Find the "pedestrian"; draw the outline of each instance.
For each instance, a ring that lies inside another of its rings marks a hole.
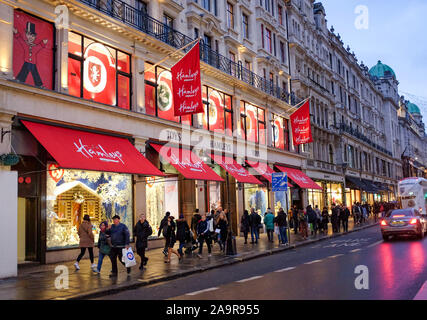
[[[363,223],[367,221],[368,216],[366,206],[366,204],[361,206],[362,212],[362,221]]]
[[[165,214],[165,215],[161,221],[160,224],[158,232],[158,237],[160,237],[160,235],[163,235],[163,237],[166,237],[167,225],[169,215],[170,217],[170,213],[168,210]],[[166,241],[166,239],[165,238],[165,243],[163,251],[162,251],[165,256],[169,255],[168,254],[168,249]]]
[[[334,202],[332,205],[332,208],[331,221],[333,232],[333,233],[337,233],[338,232],[339,216],[338,212],[339,210],[335,204]]]
[[[247,244],[247,240],[249,231],[250,230],[249,215],[248,210],[244,210],[244,212],[242,216],[241,221],[240,231],[243,232],[245,241],[244,244]]]
[[[261,216],[256,212],[254,208],[251,208],[251,213],[249,216],[249,220],[251,232],[251,243],[254,244],[254,243],[257,244],[258,243],[259,235],[259,230],[261,222]]]
[[[287,223],[286,214],[282,207],[281,209],[280,207],[275,223],[276,225],[279,229],[279,245],[282,244],[286,245],[288,244],[287,233]]]
[[[192,240],[193,246],[194,244],[193,249],[197,248],[197,226],[200,220],[201,220],[201,216],[199,213],[199,209],[195,209],[195,211],[191,220],[191,228],[193,232],[193,241]]]
[[[292,213],[294,228],[294,234],[296,235],[298,232],[299,223],[298,216],[298,210],[296,205],[294,205],[292,209]]]
[[[328,234],[328,230],[329,216],[328,210],[325,206],[322,211],[322,229],[324,233],[324,234]]]
[[[94,262],[94,256],[93,252],[94,242],[94,236],[92,230],[93,227],[90,221],[90,217],[86,214],[83,219],[83,221],[78,230],[78,235],[80,239],[79,243],[79,247],[81,251],[78,256],[74,265],[76,270],[80,270],[79,263],[86,251],[86,249],[88,250],[91,263],[91,267],[94,272],[96,272],[97,265]]]
[[[225,248],[227,237],[228,226],[228,222],[226,216],[224,212],[221,212],[216,223],[216,229],[219,230],[218,237],[218,242],[220,247],[220,251],[221,251],[225,252]]]
[[[110,253],[110,257],[112,265],[112,272],[109,277],[116,277],[118,273],[117,262],[117,258],[125,267],[125,263],[121,260],[123,255],[122,251],[124,248],[128,249],[130,242],[130,234],[127,226],[120,222],[120,216],[116,215],[113,218],[113,224],[109,226],[106,232],[111,238],[111,243],[112,245]],[[128,266],[127,271],[128,275],[131,271],[131,268]]]
[[[152,228],[146,218],[145,214],[140,214],[139,220],[136,224],[134,228],[134,234],[136,238],[136,251],[138,255],[139,255],[141,259],[141,263],[139,269],[143,271],[143,267],[148,263],[148,257],[145,256],[145,252],[148,245],[148,237],[152,235],[153,231]]]
[[[174,221],[173,222],[174,218],[173,216],[168,216],[166,232],[166,236],[165,237],[168,250],[167,260],[165,260],[165,263],[170,263],[172,253],[176,254],[180,261],[183,257],[183,255],[179,254],[179,253],[175,248],[174,250],[174,246],[176,242],[176,225]]]
[[[208,223],[206,214],[201,215],[201,219],[198,224],[197,228],[197,232],[199,244],[199,252],[197,256],[202,259],[202,257],[203,245],[205,241],[208,249],[208,255],[210,258],[211,254],[211,241],[209,227],[209,223]]]
[[[308,221],[309,225],[310,225],[311,235],[316,235],[317,229],[316,222],[317,218],[316,213],[312,208],[310,204],[306,209]]]
[[[306,240],[308,237],[308,222],[306,213],[301,209],[298,212],[298,222],[300,226],[300,230],[304,240]]]
[[[104,221],[99,225],[100,231],[98,241],[98,247],[99,251],[97,268],[94,272],[99,274],[100,273],[103,262],[104,257],[110,255],[111,247],[111,241],[110,237],[106,234],[106,231],[108,226],[108,222]]]
[[[314,210],[316,214],[316,226],[317,230],[315,231],[319,231],[320,234],[320,230],[322,227],[322,223],[321,225],[322,219],[322,217],[320,209],[319,210],[318,205],[316,205]]]
[[[344,206],[343,210],[341,214],[341,220],[343,228],[343,232],[348,232],[348,221],[350,214],[350,212],[347,206]]]
[[[354,223],[355,225],[359,225],[360,224],[360,220],[361,212],[359,207],[357,203],[358,202],[354,202],[352,209],[352,211],[354,219]]]
[[[274,219],[275,219],[274,215],[271,211],[267,211],[267,212],[264,217],[264,221],[263,221],[266,228],[267,235],[269,243],[270,242],[274,242],[273,233],[274,235]]]
[[[179,242],[179,244],[178,253],[182,256],[184,256],[182,248],[183,249],[186,245],[187,241],[191,241],[190,230],[190,228],[187,222],[184,218],[184,214],[180,214],[179,218],[176,222],[176,238]]]

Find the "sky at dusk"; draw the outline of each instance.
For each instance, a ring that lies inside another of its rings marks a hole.
[[[376,64],[378,60],[388,65],[395,71],[399,83],[399,94],[417,105],[421,110],[424,122],[427,123],[427,20],[425,16],[427,11],[427,0],[407,0],[403,1],[393,0],[322,0],[326,13],[326,17],[329,30],[333,25],[335,34],[339,33],[344,43],[344,47],[350,46],[350,50],[355,52],[357,58],[370,68]],[[366,6],[369,15],[367,29],[356,28],[355,22],[360,13],[354,13],[359,5]]]

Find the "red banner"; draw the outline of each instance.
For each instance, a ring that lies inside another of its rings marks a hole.
[[[197,113],[203,113],[203,109],[200,70],[200,64],[199,43],[197,43],[186,55],[171,68],[174,106],[174,116],[180,116]]]
[[[304,144],[312,142],[313,140],[311,132],[310,120],[309,99],[298,109],[290,116],[292,130],[293,140],[294,145]]]

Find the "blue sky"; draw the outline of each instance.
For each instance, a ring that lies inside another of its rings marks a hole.
[[[393,0],[322,0],[325,9],[329,27],[334,26],[335,32],[341,35],[345,48],[349,45],[352,51],[354,51],[359,62],[363,61],[368,67],[372,67],[379,60],[393,68],[399,82],[399,93],[419,106],[423,115],[423,121],[427,123],[427,17],[427,0],[407,0],[403,1]],[[358,15],[355,10],[358,5],[363,5],[368,8],[369,20],[368,29],[356,29],[355,22]]]

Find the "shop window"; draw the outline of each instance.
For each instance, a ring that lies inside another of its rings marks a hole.
[[[240,117],[238,129],[239,137],[248,141],[262,144],[266,144],[266,137],[265,114],[264,110],[260,108],[247,103],[245,101],[241,101],[240,112]]]
[[[272,135],[273,147],[280,149],[289,151],[289,120],[277,115],[273,114]]]
[[[250,209],[253,208],[263,217],[267,210],[268,204],[268,194],[267,189],[265,186],[249,184],[244,184],[244,191],[245,209],[250,212]]]
[[[78,34],[70,31],[69,36],[68,51],[69,61],[68,80],[69,94],[102,103],[130,110],[131,77],[130,72],[130,55],[127,54]]]
[[[222,183],[215,181],[210,181],[212,182],[208,182],[209,194],[209,211],[211,210],[215,210],[220,207],[222,207],[221,202],[221,191],[220,184]]]
[[[99,225],[103,220],[112,223],[112,217],[117,214],[121,217],[121,222],[127,226],[132,237],[133,215],[132,176],[127,174],[109,173],[78,170],[57,169],[47,172],[47,199],[46,204],[47,220],[47,227],[46,232],[48,249],[55,249],[73,247],[77,247],[79,243],[78,230],[85,214],[89,214],[92,224],[96,243],[99,235]]]
[[[21,83],[54,90],[54,83],[53,79],[54,69],[54,28],[53,24],[18,10],[14,10],[13,35],[13,74],[15,79]]]

